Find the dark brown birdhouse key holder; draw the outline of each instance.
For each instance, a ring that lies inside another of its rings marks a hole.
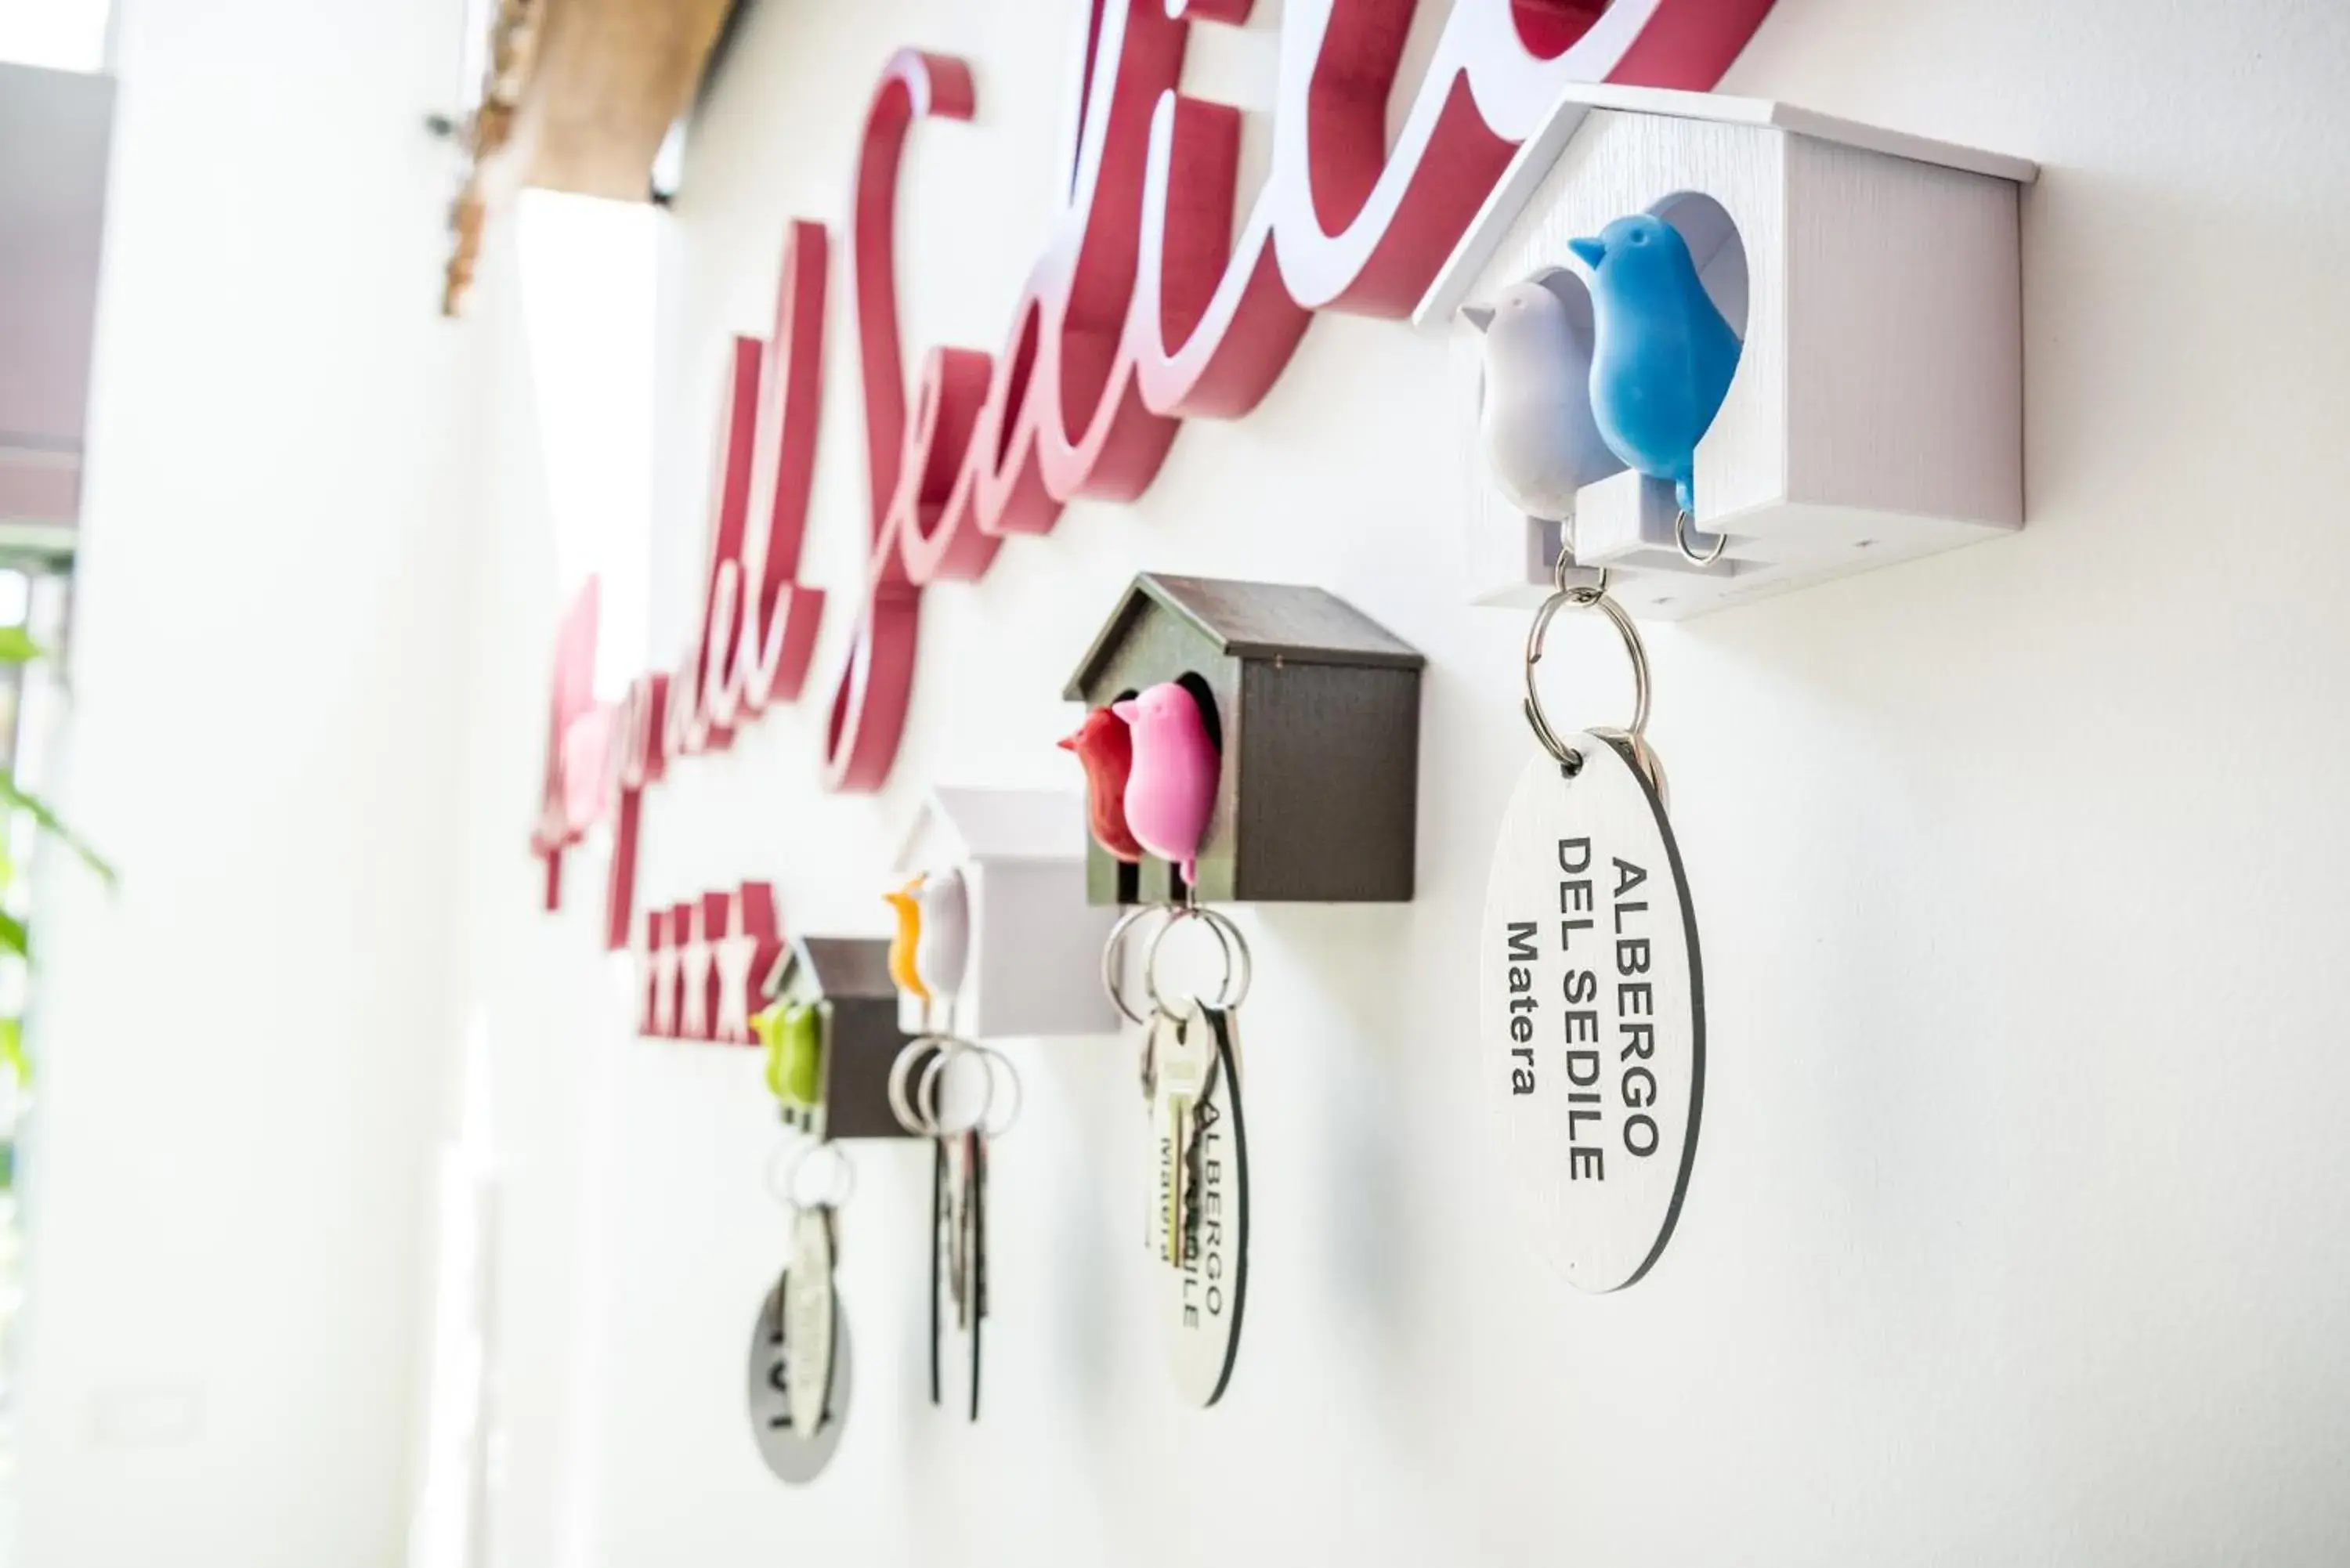
[[[1102,981],[1118,1012],[1139,1028],[1152,1206],[1147,1234],[1158,1272],[1157,1306],[1179,1388],[1201,1407],[1222,1397],[1236,1357],[1247,1280],[1250,1201],[1236,1016],[1253,978],[1248,939],[1217,903],[1409,901],[1413,892],[1420,655],[1342,600],[1320,588],[1143,575],[1126,590],[1064,694],[1087,706],[1080,727],[1061,743],[1082,763],[1088,788],[1088,896],[1094,903],[1130,906],[1104,943]],[[1189,991],[1169,981],[1170,967],[1203,981]]]

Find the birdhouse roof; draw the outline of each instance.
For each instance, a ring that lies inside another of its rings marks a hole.
[[[938,788],[923,800],[894,862],[899,873],[944,869],[972,860],[1075,860],[1083,858],[1086,841],[1084,805],[1078,794],[1059,791],[978,788]]]
[[[1064,693],[1068,700],[1083,700],[1100,670],[1137,625],[1155,608],[1176,617],[1210,641],[1221,655],[1246,660],[1277,659],[1292,663],[1420,669],[1425,662],[1423,656],[1345,601],[1319,587],[1239,582],[1144,574],[1138,576],[1095,639]]]
[[[1469,296],[1475,278],[1588,116],[1595,110],[1742,125],[2026,184],[2036,180],[2037,165],[2026,160],[1853,121],[1785,103],[1716,93],[1586,82],[1569,84],[1555,101],[1545,122],[1523,142],[1412,315],[1416,326],[1447,321]]]
[[[771,998],[784,996],[795,981],[806,979],[816,996],[832,999],[896,995],[888,963],[889,943],[887,939],[811,936],[792,939],[767,976],[764,990]]]

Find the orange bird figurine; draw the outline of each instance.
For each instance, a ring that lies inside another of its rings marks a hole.
[[[896,930],[888,953],[888,967],[893,981],[901,991],[926,1004],[931,997],[916,966],[915,957],[920,935],[921,908],[916,894],[924,878],[917,877],[901,889],[882,895],[896,914]]]
[[[1078,730],[1057,743],[1076,755],[1084,768],[1087,778],[1089,827],[1096,840],[1118,861],[1139,864],[1145,853],[1127,823],[1125,799],[1132,762],[1132,738],[1128,722],[1107,708],[1092,709]]]

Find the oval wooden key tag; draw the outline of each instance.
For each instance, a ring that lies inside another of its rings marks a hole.
[[[1481,1012],[1480,1091],[1497,1110],[1503,1169],[1525,1191],[1570,1282],[1587,1292],[1611,1292],[1641,1279],[1661,1253],[1678,1220],[1696,1145],[1703,1086],[1704,1013],[1697,929],[1672,830],[1655,788],[1618,734],[1583,732],[1565,743],[1581,761],[1572,775],[1547,752],[1530,761],[1506,809],[1492,865],[1477,954]]]
[[[827,1390],[812,1432],[795,1423],[793,1376],[794,1274],[787,1272],[763,1302],[750,1344],[748,1411],[752,1434],[764,1461],[774,1475],[793,1485],[812,1481],[829,1463],[842,1436],[851,1390],[852,1370],[847,1325],[834,1308],[827,1327]]]
[[[1228,1386],[1239,1346],[1247,1279],[1248,1170],[1232,1013],[1196,1005],[1183,1013],[1157,1012],[1149,1023],[1148,1059],[1151,1213],[1146,1231],[1157,1268],[1156,1305],[1176,1386],[1186,1400],[1203,1408],[1217,1403]]]
[[[791,1417],[795,1431],[812,1436],[822,1428],[830,1396],[837,1314],[833,1282],[833,1211],[827,1208],[816,1207],[800,1210],[794,1225],[794,1259],[785,1287],[785,1308],[787,1319]]]

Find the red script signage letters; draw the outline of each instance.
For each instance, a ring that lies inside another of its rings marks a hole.
[[[1286,366],[1315,310],[1408,317],[1507,162],[1568,83],[1600,80],[1697,89],[1711,88],[1760,24],[1771,0],[1457,0],[1390,149],[1386,115],[1417,0],[1290,0],[1284,8],[1269,168],[1260,192],[1237,218],[1241,111],[1182,92],[1184,48],[1193,27],[1245,23],[1252,0],[1094,0],[1068,197],[1014,307],[1003,351],[933,347],[908,376],[896,304],[897,200],[901,152],[917,120],[971,119],[976,105],[970,67],[951,57],[906,50],[888,65],[869,109],[856,171],[847,257],[862,375],[870,553],[855,639],[831,686],[824,776],[835,790],[878,789],[889,773],[908,709],[924,586],[980,577],[1010,535],[1048,532],[1070,498],[1133,499],[1149,486],[1184,419],[1235,419],[1253,410]],[[709,561],[694,638],[677,670],[639,678],[606,732],[583,704],[577,624],[568,624],[555,696],[546,799],[533,847],[547,859],[549,907],[559,894],[559,855],[581,833],[579,768],[608,766],[617,815],[606,930],[614,948],[629,940],[639,796],[678,755],[721,748],[768,702],[795,700],[806,678],[823,594],[795,581],[818,431],[827,240],[823,227],[800,220],[788,231],[773,335],[737,340],[721,404]]]

